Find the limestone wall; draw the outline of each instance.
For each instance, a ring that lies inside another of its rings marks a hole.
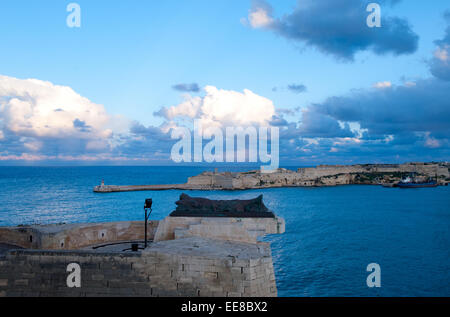
[[[58,251],[18,250],[10,251],[5,258],[0,258],[0,296],[206,296],[277,296],[275,279],[269,245],[264,243],[254,244],[242,244],[194,237],[155,243],[141,253],[101,253],[89,251]],[[81,268],[81,288],[69,288],[66,283],[67,275],[66,268],[69,263],[78,263]]]
[[[328,186],[341,185],[345,185],[353,183],[354,177],[352,174],[335,174],[337,175],[329,176],[325,176],[320,178],[320,184],[323,185]]]
[[[285,223],[283,218],[228,218],[213,217],[209,218],[205,217],[167,217],[161,220],[154,237],[155,242],[195,236],[199,237],[232,241],[252,243],[256,243],[258,238],[268,234],[280,234],[285,232]]]
[[[315,168],[302,168],[298,170],[298,172],[302,178],[307,179],[314,179],[319,178],[325,176],[332,176],[344,173],[356,173],[367,172],[367,170],[358,165],[353,166],[319,166]]]
[[[431,176],[436,176],[434,175],[449,177],[449,172],[448,167],[437,163],[409,163],[405,164],[379,164],[357,165],[351,165],[347,166],[341,165],[334,166],[330,165],[322,165],[315,168],[302,168],[298,169],[298,173],[302,175],[303,178],[311,179],[326,176],[348,173],[394,173],[398,172],[405,173],[412,173],[414,172]]]
[[[41,243],[41,235],[38,231],[31,227],[0,227],[0,243],[4,243],[17,246],[24,248],[29,248],[36,249],[40,247]]]
[[[224,173],[223,175],[219,174],[214,174],[213,177],[213,184],[221,188],[226,189],[232,189],[233,187],[233,178],[231,173]]]
[[[213,188],[215,187],[223,189],[233,189],[233,177],[231,173],[218,173],[204,172],[202,174],[188,178],[187,184],[196,188],[203,188],[201,187],[209,188]]]
[[[98,244],[115,242],[119,241],[140,240],[144,239],[144,221],[126,221],[124,222],[101,223],[83,224],[75,224],[51,225],[19,227],[0,227],[0,242],[19,246],[24,248],[37,249],[65,250],[78,249],[87,246]],[[148,238],[153,239],[156,229],[158,225],[158,221],[150,221],[148,224]]]
[[[245,218],[167,217],[161,221],[152,221],[149,226],[149,238],[154,240],[146,249],[136,252],[127,251],[122,247],[107,249],[115,252],[104,249],[81,248],[98,244],[112,243],[121,241],[142,240],[144,233],[143,222],[121,222],[113,223],[56,225],[4,228],[0,228],[0,242],[27,248],[20,250],[10,250],[0,254],[0,296],[265,296],[277,296],[277,291],[269,243],[258,242],[258,238],[266,234],[284,233],[285,225],[283,218]],[[70,272],[66,272],[68,263],[78,263],[81,267],[81,288],[68,288],[66,279]]]
[[[275,187],[298,186],[328,186],[348,184],[375,184],[379,182],[381,177],[380,173],[391,174],[396,175],[389,181],[400,181],[400,177],[399,173],[418,173],[426,178],[438,176],[440,183],[450,179],[449,163],[407,163],[405,164],[382,164],[350,165],[322,165],[310,168],[300,168],[296,171],[293,171],[281,168],[273,173],[260,173],[260,171],[254,171],[239,173],[216,173],[206,172],[190,178],[188,185],[193,186],[199,186],[203,189],[242,189]],[[358,174],[363,177],[353,177]]]
[[[214,182],[213,181],[212,174],[210,173],[202,173],[202,174],[188,178],[188,182],[187,183],[191,185],[206,186],[212,186]]]

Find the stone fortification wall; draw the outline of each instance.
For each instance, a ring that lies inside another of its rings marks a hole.
[[[184,217],[169,216],[160,221],[149,222],[149,239],[154,240],[144,249],[131,251],[131,241],[144,239],[144,223],[137,221],[89,224],[62,224],[7,228],[0,228],[0,296],[270,296],[277,296],[277,290],[269,243],[257,241],[259,237],[269,234],[283,233],[285,229],[285,221],[269,212],[270,217],[237,218],[233,217]],[[71,272],[67,272],[68,265],[73,263],[79,264],[81,272],[81,287],[68,287],[67,279]],[[13,249],[15,245],[26,249]],[[103,246],[93,249],[94,245]]]
[[[283,218],[233,218],[181,217],[167,217],[160,222],[154,238],[155,242],[195,236],[199,237],[239,242],[256,243],[258,238],[268,234],[280,234],[285,232],[285,223]]]
[[[17,250],[9,251],[5,257],[0,259],[0,296],[207,296],[277,296],[274,272],[269,245],[264,243],[254,244],[237,243],[193,237],[155,243],[140,253],[100,253],[89,251],[63,251]],[[78,263],[81,268],[81,288],[68,288],[66,281],[68,275],[67,268],[68,263]]]
[[[234,183],[233,185],[235,173],[226,172],[222,173],[204,172],[202,174],[188,178],[187,184],[195,187],[196,188],[203,188],[201,187],[210,188],[233,189]]]
[[[115,242],[119,241],[140,240],[144,239],[144,221],[127,221],[125,222],[99,223],[85,224],[41,225],[17,227],[0,227],[0,242],[19,246],[23,248],[36,249],[66,250],[77,249],[87,246],[98,244]],[[148,225],[148,235],[149,239],[153,239],[156,229],[158,225],[158,221],[150,221]]]
[[[206,172],[194,177],[189,178],[188,185],[195,186],[202,186],[207,189],[240,189],[295,186],[328,186],[350,184],[363,184],[378,183],[386,175],[388,181],[399,181],[400,174],[415,173],[422,175],[426,178],[438,176],[440,183],[450,180],[450,175],[449,170],[450,166],[446,163],[408,163],[404,164],[377,164],[355,165],[322,165],[310,168],[300,168],[296,171],[279,168],[275,173],[261,173],[258,171],[253,171],[241,173],[216,173]]]

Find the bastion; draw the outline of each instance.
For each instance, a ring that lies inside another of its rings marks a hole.
[[[247,201],[210,201],[181,195],[177,209],[162,221],[149,221],[147,227],[149,244],[144,249],[144,221],[130,221],[106,223],[37,225],[13,227],[0,227],[0,296],[201,296],[246,297],[261,296],[278,296],[270,246],[268,242],[261,242],[260,238],[268,234],[282,234],[285,229],[285,221],[266,208],[262,202],[262,197]],[[79,264],[81,271],[81,287],[69,287],[67,281],[69,274],[67,268],[70,263]]]

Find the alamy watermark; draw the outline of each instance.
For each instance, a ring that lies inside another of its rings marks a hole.
[[[279,127],[259,127],[257,130],[255,126],[243,127],[226,127],[224,130],[218,127],[210,127],[203,129],[202,120],[194,120],[193,137],[190,129],[183,127],[178,127],[172,130],[171,138],[180,140],[173,145],[171,152],[171,160],[177,163],[184,162],[205,162],[209,163],[218,162],[216,163],[225,162],[231,163],[236,162],[254,162],[269,163],[260,167],[262,172],[272,172],[279,168]],[[204,139],[211,140],[203,146]]]
[[[368,16],[366,20],[367,26],[371,28],[376,27],[378,28],[381,27],[381,8],[379,4],[377,3],[369,3],[366,9],[367,12],[371,12]]]
[[[69,28],[75,28],[73,27],[80,28],[81,26],[81,8],[79,4],[75,3],[71,3],[67,5],[66,10],[69,14],[66,19],[66,23]]]
[[[66,271],[71,273],[67,276],[66,283],[68,288],[80,288],[81,286],[81,268],[79,264],[77,263],[71,263],[67,265]]]
[[[377,287],[377,288],[381,287],[381,269],[379,264],[375,263],[371,263],[366,267],[367,272],[371,272],[368,276],[366,280],[366,283],[369,288]]]
[[[69,28],[75,28],[73,27],[80,28],[81,26],[81,6],[77,3],[71,3],[66,6],[66,11],[70,13],[67,17],[66,23]],[[366,8],[366,11],[371,13],[367,16],[366,22],[367,26],[371,28],[376,27],[378,28],[381,27],[381,6],[377,3],[369,3]]]

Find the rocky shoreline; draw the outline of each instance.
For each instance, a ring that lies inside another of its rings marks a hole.
[[[317,187],[358,184],[365,185],[384,185],[388,187],[393,184],[397,183],[412,173],[419,180],[435,179],[439,185],[447,185],[450,181],[450,162],[432,162],[427,163],[383,164],[332,165],[324,165],[308,168],[299,168],[295,171],[281,168],[272,173],[262,173],[258,170],[243,172],[205,172],[189,178],[187,183],[170,185],[135,185],[121,186],[111,185],[102,185],[94,187],[94,192],[104,193],[113,192],[147,190],[168,190],[172,189],[191,190],[240,190],[285,187]]]

